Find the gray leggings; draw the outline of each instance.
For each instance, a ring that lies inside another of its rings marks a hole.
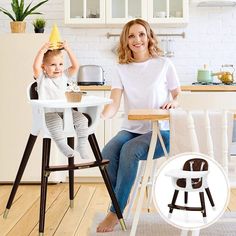
[[[70,157],[74,156],[75,155],[74,151],[67,143],[66,137],[64,132],[63,129],[63,113],[59,112],[51,112],[45,114],[46,125],[52,138],[55,142],[59,149],[65,156]],[[78,151],[81,149],[85,149],[87,139],[88,135],[88,119],[80,112],[73,110],[72,109],[73,122],[77,138],[77,142],[76,151],[80,152]]]

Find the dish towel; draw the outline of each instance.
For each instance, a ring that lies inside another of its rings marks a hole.
[[[187,152],[199,152],[211,156],[223,166],[226,171],[228,166],[228,159],[230,147],[232,142],[233,120],[233,113],[224,111],[206,111],[202,110],[194,111],[188,111],[180,109],[171,109],[170,112],[170,156],[176,155],[180,153]],[[193,145],[194,139],[195,135],[195,145]]]

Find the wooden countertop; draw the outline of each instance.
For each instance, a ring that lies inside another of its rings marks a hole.
[[[80,86],[80,89],[83,91],[109,91],[111,90],[111,86],[107,85],[96,85],[98,86],[94,85],[96,86],[92,85],[94,86]]]
[[[236,86],[234,85],[183,85],[185,86],[181,86],[181,90],[184,91],[190,91],[212,92],[224,92],[226,91],[231,92],[236,91]]]
[[[236,91],[236,86],[234,85],[183,85],[182,87],[181,85],[181,90],[184,91],[209,92],[231,92]],[[109,91],[111,90],[111,86],[109,85],[105,85],[103,86],[100,85],[96,86],[80,86],[81,90],[85,91]]]

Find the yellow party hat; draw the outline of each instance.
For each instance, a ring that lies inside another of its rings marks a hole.
[[[50,49],[59,49],[58,43],[61,42],[60,34],[58,28],[56,24],[54,24],[53,28],[52,28],[50,36],[49,41],[51,44]]]

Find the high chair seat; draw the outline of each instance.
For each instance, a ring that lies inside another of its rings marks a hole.
[[[74,190],[74,170],[78,169],[82,169],[95,167],[99,167],[101,173],[111,199],[115,208],[116,213],[121,225],[122,229],[126,230],[125,222],[124,222],[123,217],[110,181],[106,168],[106,165],[110,162],[107,160],[103,160],[96,138],[94,133],[97,122],[99,119],[102,106],[112,102],[110,99],[91,96],[87,96],[79,103],[69,103],[63,100],[38,100],[37,86],[37,82],[32,82],[27,89],[27,96],[32,108],[32,128],[16,177],[11,191],[3,217],[6,218],[10,209],[23,174],[28,161],[36,139],[41,131],[43,138],[41,181],[40,207],[39,228],[39,234],[44,235],[45,214],[48,178],[51,172],[62,171],[69,170],[69,185],[70,207],[73,208]],[[72,109],[76,109],[83,113],[88,118],[89,128],[89,132],[88,140],[96,160],[91,162],[74,164],[74,157],[68,158],[68,165],[50,166],[50,156],[51,138],[45,122],[45,109],[50,108],[62,108],[63,114],[63,123],[64,131],[68,144],[74,149],[74,140],[75,132],[72,117]]]
[[[193,159],[195,160],[190,160],[184,164],[183,171],[188,171],[187,173],[190,171],[196,172],[196,174],[200,174],[201,170],[204,174],[205,173],[204,171],[206,171],[208,170],[208,163],[205,161],[201,159]],[[193,189],[197,189],[201,187],[202,185],[202,179],[200,178],[192,178],[191,180],[191,184]],[[186,179],[182,179],[182,178],[176,181],[177,186],[184,188],[186,188],[187,182],[186,184]]]

